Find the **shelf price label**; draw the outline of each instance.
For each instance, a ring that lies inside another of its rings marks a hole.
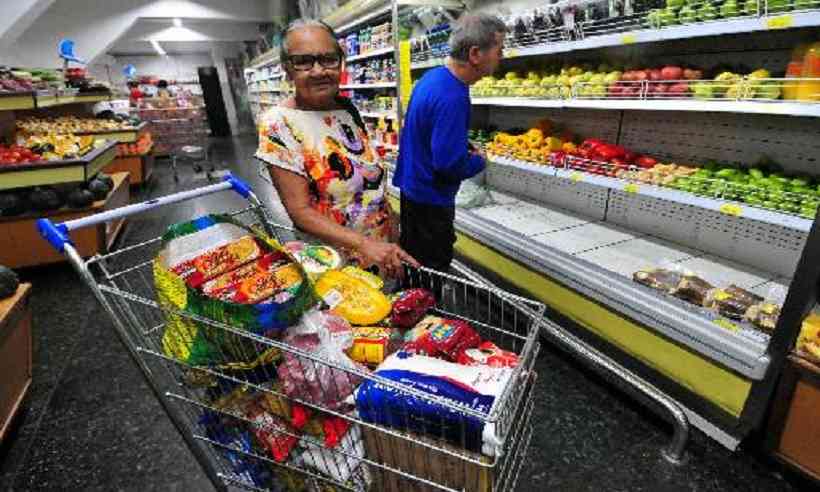
[[[794,23],[794,19],[792,15],[783,15],[775,17],[767,18],[766,25],[767,29],[786,29],[792,27]]]
[[[570,173],[570,179],[574,182],[579,182],[583,180],[583,173],[577,171]]]
[[[719,211],[727,215],[736,216],[741,216],[743,212],[741,205],[727,203],[720,206]]]
[[[639,185],[635,183],[628,183],[623,188],[625,192],[630,193],[638,193],[639,189]]]
[[[718,318],[713,321],[713,323],[720,327],[732,332],[740,332],[740,327],[727,319],[723,318]]]
[[[508,48],[510,49],[505,49],[503,53],[504,58],[513,58],[519,56],[519,50],[516,48]]]
[[[629,44],[633,44],[637,42],[637,35],[633,33],[629,33],[631,34],[625,34],[621,36],[621,43],[626,45]]]

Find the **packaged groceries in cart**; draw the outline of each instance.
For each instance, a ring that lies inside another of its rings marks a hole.
[[[229,174],[224,182],[56,225],[44,218],[37,223],[43,237],[65,254],[111,317],[115,330],[173,423],[217,489],[237,486],[252,490],[334,490],[377,491],[434,490],[501,491],[513,489],[531,437],[532,386],[544,306],[486,285],[432,270],[407,268],[397,292],[385,292],[381,279],[336,260],[317,270],[317,259],[305,252],[316,246],[324,258],[341,258],[329,245],[282,246],[287,227],[276,225],[248,186]],[[162,237],[83,260],[69,240],[73,230],[230,189],[248,199],[250,207],[235,212],[200,216],[170,227]]]

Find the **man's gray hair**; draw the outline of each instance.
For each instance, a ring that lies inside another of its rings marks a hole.
[[[289,54],[288,35],[293,32],[304,28],[313,27],[324,29],[335,42],[336,48],[340,55],[344,56],[344,53],[332,27],[320,20],[308,18],[300,18],[291,21],[282,33],[282,43],[280,49],[280,61],[282,62],[286,61]]]
[[[493,47],[497,43],[496,34],[501,33],[506,33],[507,28],[503,21],[492,15],[481,13],[469,13],[461,16],[454,25],[449,41],[450,57],[456,60],[464,62],[469,61],[469,53],[471,48],[475,46],[483,50]]]

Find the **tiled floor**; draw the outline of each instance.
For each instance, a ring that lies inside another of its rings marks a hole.
[[[5,490],[170,490],[203,491],[212,488],[118,340],[102,310],[70,268],[59,266],[21,272],[24,279],[34,283],[34,382],[31,393],[9,439],[0,447],[0,486]],[[671,435],[668,426],[555,349],[544,347],[537,363],[540,376],[536,389],[535,434],[517,488],[522,491],[639,491],[748,491],[799,490],[795,477],[783,480],[777,467],[745,451],[730,453],[695,430],[686,466],[675,467],[663,461],[658,452]],[[216,211],[238,206],[242,202],[225,194],[149,214],[131,221],[121,241],[127,245],[158,236],[167,225],[211,210]],[[250,181],[265,200],[273,200],[268,185],[258,178],[252,156],[254,137],[218,142],[214,158],[219,168],[228,168]],[[155,196],[207,184],[203,177],[195,177],[190,169],[183,170],[181,183],[176,188],[165,165],[161,163],[152,184],[141,196]],[[281,215],[280,205],[273,210]]]

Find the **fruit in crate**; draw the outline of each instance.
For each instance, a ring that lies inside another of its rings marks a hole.
[[[126,130],[133,129],[132,121],[127,120],[88,118],[73,116],[66,116],[54,118],[30,118],[18,120],[16,124],[18,131],[30,135],[45,134],[88,133]]]
[[[24,145],[33,152],[41,154],[44,159],[49,161],[73,159],[81,157],[88,152],[94,147],[105,142],[101,140],[96,142],[92,136],[78,136],[71,134],[57,135],[52,134],[48,135],[43,135],[31,136],[26,139]]]
[[[23,146],[15,145],[8,147],[0,145],[0,165],[17,164],[35,162],[43,161],[43,156]]]
[[[693,6],[689,5],[684,5],[678,12],[678,18],[681,24],[686,24],[693,23],[698,20],[697,12]]]
[[[720,15],[717,7],[708,0],[701,4],[696,13],[698,21],[704,22],[711,21],[717,19]]]
[[[723,4],[720,9],[720,13],[722,17],[727,18],[735,17],[740,14],[740,10],[738,4],[736,0],[726,0]]]

